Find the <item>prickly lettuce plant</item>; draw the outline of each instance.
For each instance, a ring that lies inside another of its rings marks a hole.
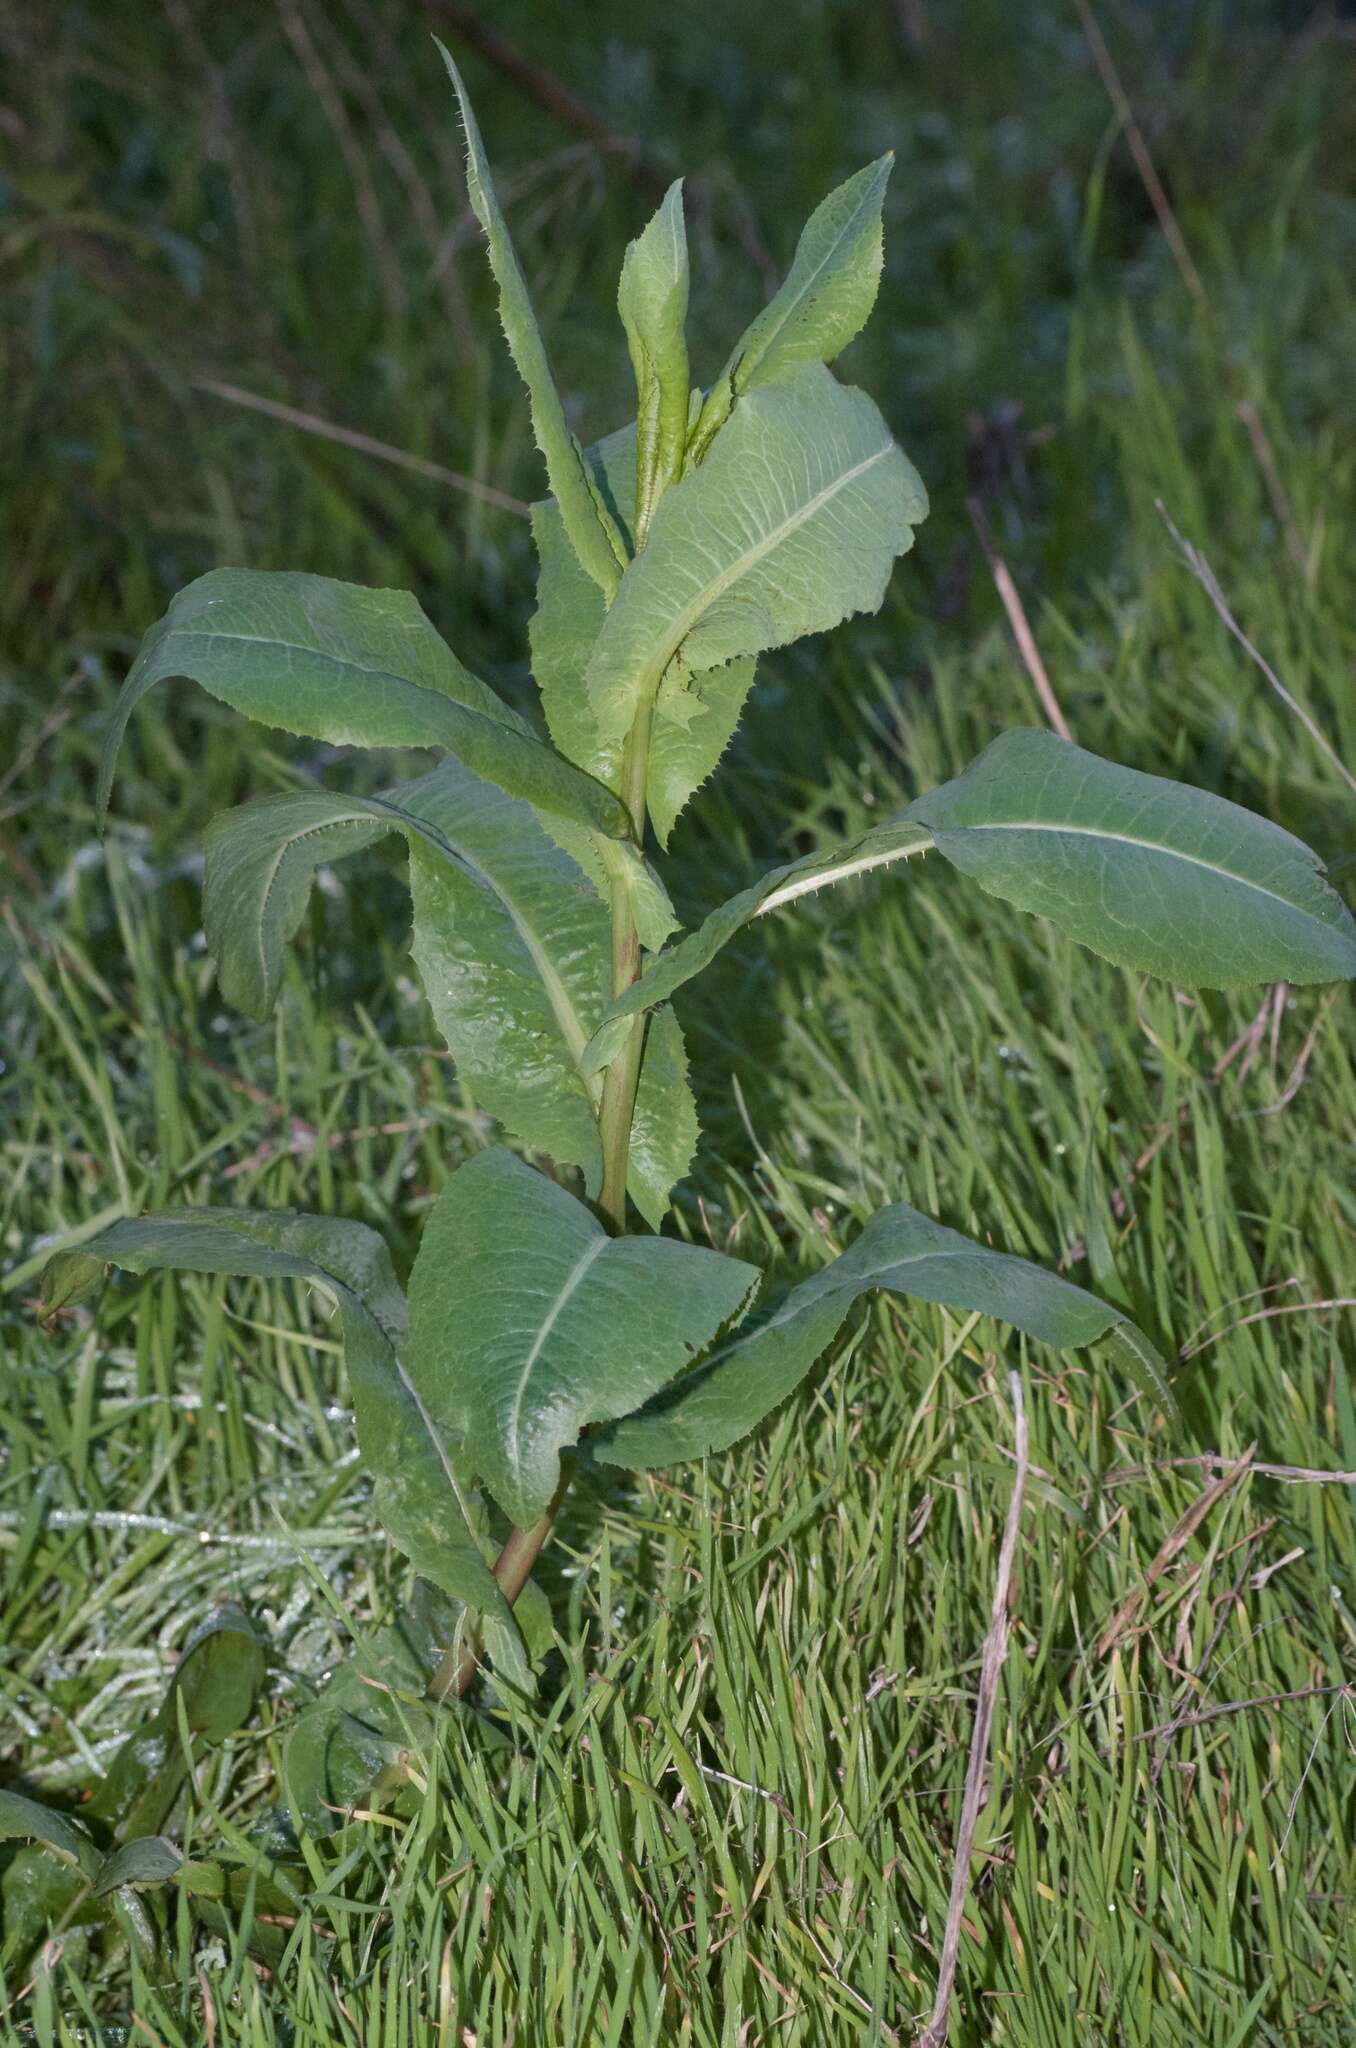
[[[218,1207],[128,1218],[52,1264],[46,1288],[54,1306],[116,1267],[305,1278],[334,1298],[346,1348],[357,1434],[381,1525],[439,1596],[440,1632],[396,1630],[367,1648],[406,1701],[395,1726],[361,1673],[342,1673],[293,1736],[294,1799],[310,1821],[386,1772],[434,1710],[409,1701],[462,1693],[486,1660],[501,1684],[525,1686],[541,1617],[528,1578],[577,1462],[657,1468],[733,1445],[790,1394],[871,1290],[993,1316],[1051,1347],[1102,1345],[1166,1408],[1173,1400],[1153,1345],[1118,1309],[1032,1264],[971,1241],[899,1202],[879,1211],[847,1250],[779,1300],[763,1300],[755,1267],[661,1231],[699,1135],[673,997],[742,926],[846,877],[893,868],[919,886],[927,851],[1115,962],[1191,985],[1326,981],[1356,973],[1356,926],[1303,843],[1230,803],[1099,759],[1042,731],[1004,734],[963,774],[858,839],[775,870],[682,937],[652,857],[728,746],[762,654],[876,608],[928,505],[923,487],[870,397],[837,381],[829,365],[865,322],[878,286],[887,158],[867,166],[826,199],[805,227],[789,275],[705,392],[693,387],[684,335],[689,269],[679,184],[626,254],[617,298],[636,379],[636,419],[587,451],[570,431],[461,80],[448,59],[465,129],[469,182],[551,494],[532,510],[540,573],[530,652],[548,739],[460,663],[410,596],[295,574],[218,569],[181,591],[139,650],[107,737],[98,798],[102,817],[127,719],[157,681],[185,676],[257,722],[332,744],[430,750],[429,772],[366,798],[314,788],[246,804],[209,828],[204,921],[225,996],[254,1017],[268,1014],[317,869],[394,832],[408,841],[415,957],[435,1017],[472,1093],[524,1153],[578,1170],[578,1193],[499,1144],[454,1171],[430,1210],[406,1296],[377,1234],[355,1222]]]

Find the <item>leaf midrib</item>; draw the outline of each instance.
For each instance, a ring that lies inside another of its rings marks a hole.
[[[778,526],[747,549],[696,594],[669,625],[639,672],[638,690],[642,699],[657,689],[661,678],[680,646],[705,612],[709,611],[727,591],[764,558],[782,544],[833,499],[892,452],[893,442],[887,438],[883,445],[839,475]]]
[[[1151,852],[1201,869],[1260,894],[1296,913],[1322,923],[1316,913],[1266,885],[1197,855],[1135,835],[1099,827],[1054,824],[1036,820],[997,820],[986,823],[966,824],[937,824],[931,827],[939,842],[946,832],[966,833],[1039,832],[1059,836],[1105,840]]]
[[[602,1231],[590,1241],[569,1272],[538,1329],[520,1371],[510,1409],[505,1437],[509,1458],[518,1492],[522,1490],[521,1463],[521,1414],[528,1387],[540,1356],[566,1305],[581,1284],[585,1276],[612,1241]]]
[[[477,703],[469,703],[432,683],[423,682],[384,666],[364,664],[347,655],[269,635],[248,634],[230,630],[219,630],[206,626],[177,624],[167,633],[161,647],[170,647],[174,642],[197,639],[253,645],[324,662],[359,676],[392,682],[484,719],[488,723],[523,737],[532,737],[513,717],[507,706],[503,717]]]

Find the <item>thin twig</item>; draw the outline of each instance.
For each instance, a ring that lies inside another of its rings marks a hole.
[[[1293,565],[1303,577],[1309,575],[1309,557],[1257,407],[1249,398],[1236,400],[1235,410],[1248,435],[1277,519],[1282,528]]]
[[[1002,602],[1024,663],[1050,726],[1063,740],[1072,741],[1072,735],[1055,695],[1029,623],[1023,604],[1004,559],[998,549],[981,500],[976,495],[966,499],[968,512],[984,552],[997,590]]]
[[[286,404],[211,377],[197,376],[192,380],[194,387],[234,404],[253,410],[309,433],[391,463],[406,470],[450,485],[491,504],[527,519],[531,508],[523,501],[499,489],[393,445]]]
[[[1161,230],[1184,283],[1195,304],[1224,382],[1234,396],[1236,415],[1245,429],[1294,566],[1305,579],[1311,574],[1310,562],[1262,422],[1254,402],[1239,389],[1239,372],[1223,342],[1212,303],[1190,253],[1179,222],[1161,179],[1089,0],[1076,0],[1083,31]]]
[[[1131,1627],[1147,1594],[1175,1559],[1215,1505],[1251,1466],[1255,1443],[1199,1496],[1166,1537],[1144,1574],[1140,1583],[1115,1609],[1104,1628],[1096,1648],[1096,1657],[1105,1658]]]
[[[1253,1312],[1205,1338],[1199,1343],[1179,1352],[1179,1359],[1184,1360],[1194,1356],[1241,1328],[1284,1315],[1308,1312],[1356,1308],[1356,1298],[1336,1297],[1291,1304],[1280,1304]]]
[[[463,0],[424,0],[424,12],[456,33],[547,114],[595,144],[600,149],[623,160],[635,179],[659,199],[672,183],[669,171],[646,150],[640,140],[616,132],[589,102],[542,65],[529,58]]]
[[[982,1803],[994,1709],[1009,1637],[1009,1597],[1029,1462],[1029,1436],[1020,1377],[1015,1372],[1009,1375],[1014,1410],[1016,1466],[999,1558],[989,1625],[983,1648],[980,1680],[968,1762],[936,1996],[929,2025],[919,2048],[945,2048],[969,1879],[974,1837]]]
[[[1107,44],[1087,0],[1075,0],[1084,33],[1158,221],[1186,287],[1203,310],[1208,311],[1209,301],[1174,211],[1158,175],[1146,139],[1136,119]]]
[[[1255,1708],[1338,1694],[1356,1697],[1356,1687],[1348,1680],[1332,1684],[1316,1685],[1225,1703],[1190,1714],[1173,1723],[1162,1724],[1141,1732],[1134,1739],[1143,1742],[1188,1728],[1202,1725]]]
[[[1302,723],[1316,744],[1336,769],[1351,790],[1356,794],[1356,777],[1349,771],[1311,715],[1291,694],[1255,645],[1241,629],[1228,605],[1212,568],[1202,552],[1183,537],[1160,499],[1154,505],[1180,551],[1180,558],[1204,590],[1225,626],[1247,653],[1285,705]]]

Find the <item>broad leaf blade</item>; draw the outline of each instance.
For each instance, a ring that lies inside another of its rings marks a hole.
[[[1216,795],[1115,765],[1040,731],[1003,734],[962,776],[916,800],[906,814],[932,830],[939,852],[992,894],[1048,918],[1064,933],[1118,964],[1193,986],[1228,987],[1263,981],[1327,982],[1356,974],[1356,921],[1324,879],[1323,865],[1310,849],[1283,829]]]
[[[374,1478],[374,1506],[383,1525],[420,1572],[468,1607],[512,1626],[511,1613],[489,1569],[462,1447],[456,1437],[438,1430],[423,1407],[403,1361],[405,1305],[382,1238],[361,1224],[282,1211],[261,1215],[242,1210],[202,1208],[162,1212],[114,1224],[72,1256],[93,1256],[134,1273],[168,1270],[309,1280],[320,1283],[338,1303],[360,1451]],[[47,1268],[43,1286],[59,1293],[64,1285],[60,1253]]]
[[[682,200],[682,180],[674,182],[649,226],[627,249],[619,282],[618,303],[637,386],[636,543],[642,545],[658,497],[682,472],[687,440],[689,405],[689,376],[685,329],[689,291],[689,269]]]
[[[597,779],[612,786],[620,772],[621,741],[603,741],[588,696],[586,677],[589,659],[607,616],[603,596],[580,567],[569,546],[556,502],[544,501],[532,507],[533,533],[540,565],[536,609],[529,624],[532,665],[549,731],[558,750]],[[730,741],[754,678],[753,660],[738,660],[695,677],[684,673],[681,661],[673,663],[656,699],[647,773],[647,804],[660,845],[666,844],[674,822],[695,791],[709,778]],[[629,533],[635,523],[636,437],[633,426],[598,443],[587,455],[595,477]]]
[[[774,870],[712,912],[697,930],[661,954],[631,988],[611,1003],[582,1060],[586,1071],[598,1071],[615,1057],[631,1017],[667,999],[700,971],[754,918],[780,908],[802,896],[926,851],[932,843],[929,831],[901,816],[829,851],[810,855]]]
[[[575,1443],[583,1427],[627,1413],[677,1373],[744,1307],[759,1277],[755,1268],[716,1253],[658,1237],[610,1238],[587,1208],[505,1151],[490,1150],[465,1165],[449,1180],[429,1216],[411,1281],[411,1370],[427,1412],[461,1439],[503,1509],[518,1524],[531,1524],[547,1506],[558,1481],[560,1453]]]
[[[626,810],[617,797],[537,738],[518,716],[458,662],[410,594],[358,587],[303,573],[223,569],[210,572],[178,593],[163,618],[148,633],[123,686],[104,741],[96,803],[102,825],[122,737],[135,704],[160,680],[186,676],[248,718],[306,737],[361,747],[439,747],[514,795],[615,836],[627,832]]]
[[[599,734],[609,745],[623,737],[677,655],[694,674],[832,628],[855,612],[879,608],[894,560],[907,549],[927,507],[922,485],[869,397],[838,384],[825,368],[807,364],[782,384],[750,393],[739,405],[702,467],[668,490],[656,510],[647,545],[626,571],[589,660],[586,680]]]
[[[399,830],[411,844],[414,953],[437,1023],[477,1101],[529,1147],[582,1170],[594,1190],[602,1177],[596,1111],[601,1085],[583,1077],[578,1059],[610,996],[611,938],[608,910],[574,862],[548,839],[532,810],[447,759],[427,775],[368,799],[313,789],[261,800],[224,815],[209,828],[204,893],[205,926],[227,999],[254,1016],[266,1016],[276,998],[286,944],[300,923],[317,865],[359,850],[384,832]],[[695,1146],[695,1114],[675,1024],[647,1047],[638,1100],[631,1193],[656,1229]],[[654,944],[672,928],[667,900],[633,904]],[[633,850],[607,840],[608,857],[644,883],[649,873]]]
[[[990,1250],[901,1203],[873,1215],[850,1250],[789,1293],[761,1326],[733,1339],[650,1402],[646,1409],[594,1435],[591,1449],[607,1463],[641,1468],[690,1460],[735,1444],[790,1394],[841,1328],[855,1300],[874,1290],[992,1316],[1056,1348],[1083,1347],[1118,1329],[1134,1329],[1119,1312],[1096,1297],[1022,1259]],[[1135,1331],[1141,1369],[1157,1356],[1141,1332]],[[1165,1373],[1159,1372],[1159,1397],[1171,1406]]]
[[[495,191],[479,129],[459,70],[442,42],[438,44],[457,96],[467,148],[467,182],[471,205],[486,236],[490,263],[499,292],[501,318],[510,352],[526,387],[535,435],[546,464],[551,490],[560,504],[570,542],[587,573],[608,595],[616,587],[623,555],[617,531],[591,490],[579,444],[569,429],[524,278]]]
[[[831,363],[866,323],[877,294],[883,261],[882,204],[893,160],[892,152],[869,164],[826,197],[803,229],[789,273],[772,300],[741,337],[705,402],[691,438],[691,461],[700,461],[741,392],[781,380],[802,363]]]

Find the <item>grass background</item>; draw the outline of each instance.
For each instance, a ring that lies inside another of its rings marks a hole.
[[[1186,997],[1108,968],[935,870],[847,887],[751,933],[683,1005],[708,1135],[679,1220],[793,1275],[813,1269],[880,1200],[900,1197],[1122,1299],[1182,1361],[1176,1439],[1096,1360],[1056,1361],[983,1322],[878,1306],[749,1447],[699,1468],[578,1494],[546,1569],[560,1636],[535,1706],[454,1718],[416,1814],[362,1824],[311,1851],[315,1897],[275,1978],[173,1915],[155,1968],[78,1937],[3,1975],[8,2040],[184,2043],[803,2044],[908,2041],[931,2002],[983,1632],[1012,1470],[1007,1368],[1024,1372],[1035,1459],[950,2039],[1047,2047],[1346,2043],[1356,1985],[1350,1704],[1320,1694],[1145,1738],[1177,1713],[1344,1681],[1356,1654],[1356,1488],[1239,1477],[1156,1576],[1110,1655],[1097,1640],[1212,1476],[1200,1456],[1356,1469],[1348,1303],[1353,1271],[1356,1070],[1349,1008],[1317,991],[1263,998]],[[310,777],[352,782],[367,764],[249,731],[187,689],[136,722],[105,847],[92,833],[92,762],[134,643],[180,582],[221,560],[413,587],[468,662],[521,699],[532,568],[523,522],[473,496],[226,403],[203,378],[297,405],[522,497],[541,487],[466,209],[450,101],[416,1],[48,4],[0,25],[0,334],[7,401],[0,419],[0,1015],[0,1458],[0,1780],[69,1803],[154,1703],[188,1630],[226,1595],[244,1602],[272,1643],[270,1694],[253,1726],[212,1760],[180,1825],[205,1854],[268,1811],[288,1715],[403,1599],[405,1572],[371,1533],[333,1333],[318,1305],[289,1286],[153,1280],[48,1339],[31,1312],[45,1249],[145,1203],[211,1199],[330,1210],[379,1224],[407,1264],[429,1199],[488,1129],[439,1049],[406,957],[401,863],[374,853],[318,895],[274,1022],[256,1028],[223,1010],[199,933],[198,846],[215,808]],[[932,489],[934,511],[879,617],[771,663],[728,765],[676,835],[675,893],[694,916],[771,861],[867,821],[958,768],[1004,725],[1040,722],[964,509],[982,496],[1078,740],[1135,766],[1213,786],[1304,833],[1352,896],[1356,841],[1349,795],[1175,561],[1154,500],[1210,555],[1241,621],[1349,761],[1356,756],[1356,581],[1349,367],[1356,351],[1356,47],[1341,23],[1297,6],[1110,7],[1101,16],[1203,280],[1193,296],[1160,234],[1072,6],[930,5],[920,46],[890,5],[557,9],[503,0],[494,22],[661,163],[693,172],[694,360],[709,375],[825,188],[883,147],[896,149],[881,305],[843,370],[875,393]],[[630,403],[614,276],[652,200],[624,159],[579,138],[472,53],[466,66],[563,385],[585,436],[619,423]],[[1258,408],[1292,533],[1236,409]]]

